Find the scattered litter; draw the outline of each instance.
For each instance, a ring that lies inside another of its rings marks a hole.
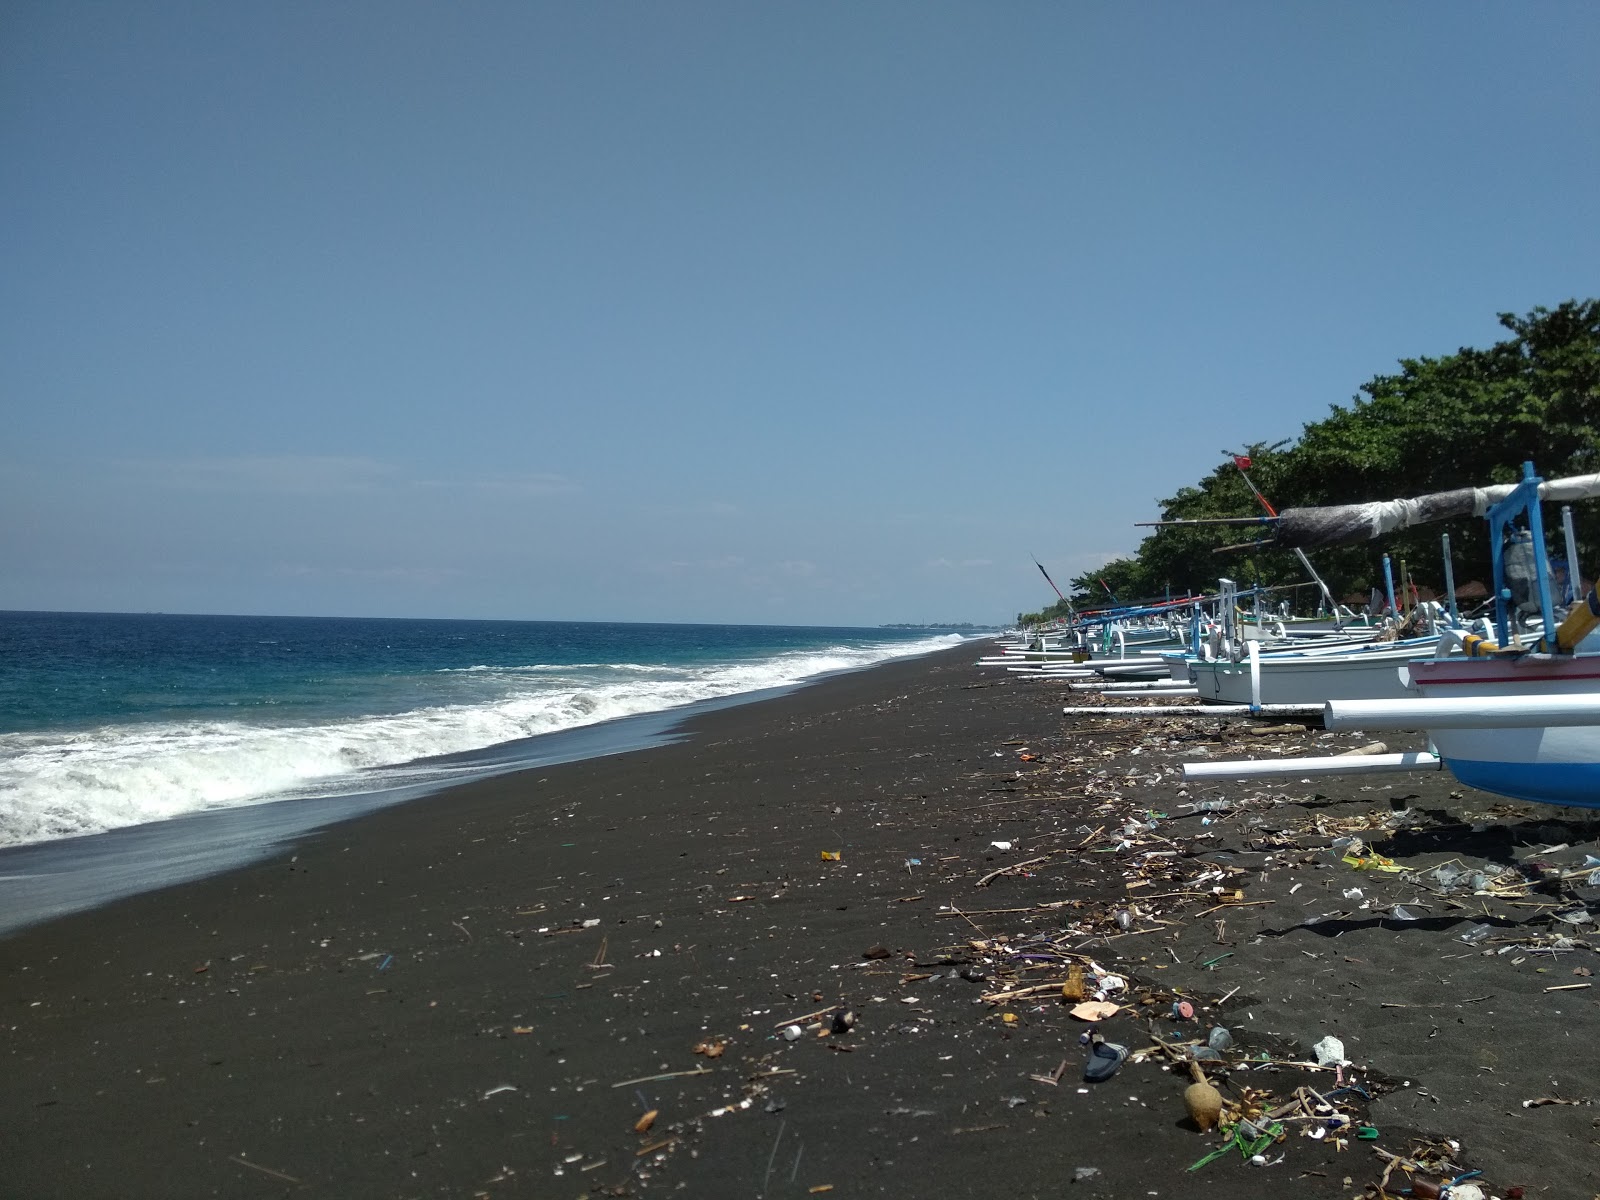
[[[1343,1041],[1329,1034],[1314,1045],[1313,1052],[1316,1062],[1323,1067],[1347,1065],[1349,1061],[1345,1056],[1345,1049]]]
[[[1112,1077],[1120,1068],[1128,1056],[1128,1049],[1124,1046],[1106,1041],[1100,1034],[1094,1033],[1090,1037],[1089,1053],[1084,1072],[1084,1079],[1088,1082],[1102,1082]]]
[[[1120,1009],[1120,1005],[1109,1001],[1086,1001],[1075,1006],[1069,1011],[1072,1016],[1078,1019],[1089,1022],[1098,1022],[1106,1020],[1115,1015]]]
[[[1220,1094],[1208,1080],[1198,1062],[1191,1061],[1190,1066],[1193,1082],[1185,1090],[1183,1099],[1189,1116],[1204,1134],[1218,1123],[1222,1110],[1222,1099]]]

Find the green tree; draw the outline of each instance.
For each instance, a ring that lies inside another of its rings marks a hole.
[[[1278,508],[1380,500],[1515,480],[1529,458],[1546,478],[1600,471],[1600,300],[1573,300],[1522,315],[1500,314],[1500,324],[1511,336],[1486,349],[1463,348],[1450,356],[1401,360],[1398,371],[1368,380],[1347,407],[1333,406],[1328,418],[1305,425],[1297,442],[1245,446],[1251,477]],[[1124,601],[1211,589],[1224,574],[1242,583],[1290,584],[1306,579],[1298,560],[1289,552],[1252,543],[1270,538],[1270,526],[1166,527],[1145,538],[1135,555],[1072,579],[1073,595],[1086,603],[1103,601],[1102,577]],[[1405,560],[1419,583],[1442,587],[1441,533],[1449,530],[1458,579],[1487,578],[1489,558],[1484,521],[1467,520],[1409,530],[1376,542],[1317,550],[1313,562],[1337,595],[1379,583],[1383,553]],[[1257,516],[1262,510],[1227,451],[1223,465],[1160,503],[1163,521]],[[1591,578],[1600,564],[1600,514],[1577,514],[1580,560]]]

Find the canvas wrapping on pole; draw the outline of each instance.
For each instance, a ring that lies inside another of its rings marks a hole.
[[[1276,543],[1287,548],[1307,548],[1372,539],[1413,526],[1463,517],[1483,517],[1491,506],[1508,496],[1517,485],[1509,484],[1478,488],[1464,488],[1412,498],[1347,505],[1284,509],[1279,514]],[[1541,501],[1562,502],[1600,497],[1600,473],[1544,482],[1540,487]]]
[[[1303,548],[1372,539],[1416,525],[1473,515],[1476,490],[1468,488],[1407,499],[1314,508],[1288,508],[1280,513],[1277,540],[1280,545]]]

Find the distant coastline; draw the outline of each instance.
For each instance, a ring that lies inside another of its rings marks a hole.
[[[892,623],[880,625],[879,628],[905,630],[917,630],[970,633],[997,632],[1000,627],[989,625],[979,625],[963,622],[965,623]]]

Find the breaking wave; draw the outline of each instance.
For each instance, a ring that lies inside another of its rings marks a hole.
[[[693,666],[611,663],[507,667],[481,666],[429,673],[436,677],[455,676],[459,683],[438,687],[438,700],[403,712],[275,724],[258,710],[247,717],[107,724],[75,732],[49,731],[0,735],[0,846],[97,832],[207,810],[309,795],[329,795],[448,777],[449,769],[416,760],[464,754],[520,739],[701,701],[798,683],[819,675],[932,652],[962,640],[953,635],[920,640],[833,646],[755,659]]]

